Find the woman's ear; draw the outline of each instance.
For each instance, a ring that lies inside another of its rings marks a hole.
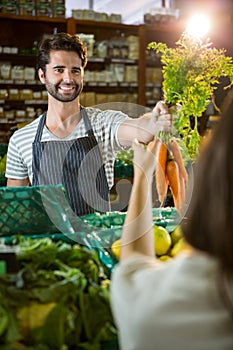
[[[45,75],[42,69],[40,67],[38,70],[38,76],[42,84],[45,84]]]

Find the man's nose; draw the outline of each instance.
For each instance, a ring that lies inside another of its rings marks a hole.
[[[63,76],[63,80],[65,83],[69,83],[73,82],[72,72],[71,74],[71,72],[67,70],[67,71],[64,72]]]

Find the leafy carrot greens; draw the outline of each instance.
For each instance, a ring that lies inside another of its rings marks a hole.
[[[211,43],[207,40],[204,42],[200,39],[194,37],[184,32],[176,44],[175,48],[170,48],[164,43],[160,43],[152,42],[148,44],[148,49],[153,49],[156,53],[161,55],[161,59],[163,76],[163,82],[162,89],[165,102],[170,105],[180,104],[179,116],[175,121],[175,125],[178,132],[182,139],[184,145],[188,150],[191,159],[195,160],[199,150],[200,136],[198,130],[198,118],[202,116],[208,105],[213,97],[214,92],[217,88],[221,77],[228,77],[230,81],[228,86],[223,87],[226,89],[232,86],[233,82],[233,62],[232,57],[227,57],[225,49],[218,49],[211,47]],[[190,117],[194,117],[194,126],[191,126]]]

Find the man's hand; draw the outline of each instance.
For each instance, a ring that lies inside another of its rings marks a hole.
[[[164,101],[159,101],[154,108],[152,112],[145,114],[139,118],[132,119],[130,118],[123,123],[119,126],[117,135],[120,143],[123,147],[131,147],[132,143],[135,138],[142,143],[147,144],[154,139],[154,138],[160,131],[173,133],[173,122],[174,114],[170,112],[168,107]]]

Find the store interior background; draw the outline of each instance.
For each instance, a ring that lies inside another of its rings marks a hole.
[[[0,142],[7,143],[11,134],[19,123],[24,123],[41,114],[47,107],[47,95],[42,86],[37,80],[35,70],[37,45],[42,35],[66,31],[72,34],[85,35],[91,37],[88,48],[89,64],[85,71],[85,90],[83,94],[81,103],[87,107],[107,103],[130,102],[151,109],[162,96],[161,91],[161,66],[159,61],[153,62],[148,61],[146,46],[149,42],[154,41],[166,42],[170,47],[175,44],[191,16],[197,13],[201,13],[207,16],[210,22],[210,29],[207,35],[215,47],[219,49],[224,48],[229,56],[233,57],[233,42],[232,38],[233,18],[233,0],[87,0],[62,0],[66,6],[24,6],[20,3],[24,0],[17,0],[13,9],[8,7],[5,2],[0,2],[4,6],[0,7],[0,19],[2,27],[0,42],[1,61],[8,63],[2,66],[5,74],[1,73],[0,90]],[[161,20],[154,20],[156,11],[161,9],[174,11],[176,16],[169,20],[165,20],[166,16]],[[226,96],[227,91],[221,88],[216,93],[216,103],[220,107]],[[119,39],[130,38],[131,42],[127,44],[127,52],[120,50]],[[28,72],[26,84],[22,77],[24,69]],[[118,14],[118,21],[112,20],[111,14]],[[208,109],[208,115],[215,115],[217,111]],[[146,14],[153,18],[152,22],[146,22]],[[80,17],[73,16],[73,11],[81,13]],[[95,17],[93,12],[108,15]],[[46,1],[50,3],[61,3],[61,0]],[[100,44],[98,53],[94,44]],[[62,7],[62,14],[55,9]],[[92,17],[88,18],[87,13],[92,13]],[[112,50],[116,46],[118,50]],[[27,107],[25,112],[25,103]]]
[[[152,14],[157,12],[161,8],[169,8],[174,10],[174,22],[183,22],[182,26],[185,28],[188,24],[189,19],[196,14],[203,14],[209,21],[209,29],[205,36],[208,38],[213,45],[218,48],[224,48],[229,56],[233,57],[233,42],[232,38],[233,20],[233,0],[127,0],[127,4],[125,0],[66,0],[66,17],[72,17],[72,10],[79,9],[83,10],[90,9],[99,12],[104,12],[110,15],[113,13],[120,14],[122,23],[130,25],[138,25],[145,24],[145,14],[149,13]],[[217,103],[221,104],[227,94],[225,90],[221,89],[215,93]],[[161,24],[160,22],[154,24],[154,26]],[[171,24],[164,22],[165,26]]]
[[[92,9],[98,12],[105,12],[108,14],[117,13],[122,15],[122,22],[126,24],[142,24],[144,21],[144,14],[152,11],[156,8],[163,7],[167,7],[179,9],[180,16],[188,16],[197,11],[201,11],[211,16],[216,16],[224,21],[228,21],[233,8],[233,0],[152,0],[128,0],[127,2],[124,0],[66,0],[66,17],[72,16],[72,9]]]

